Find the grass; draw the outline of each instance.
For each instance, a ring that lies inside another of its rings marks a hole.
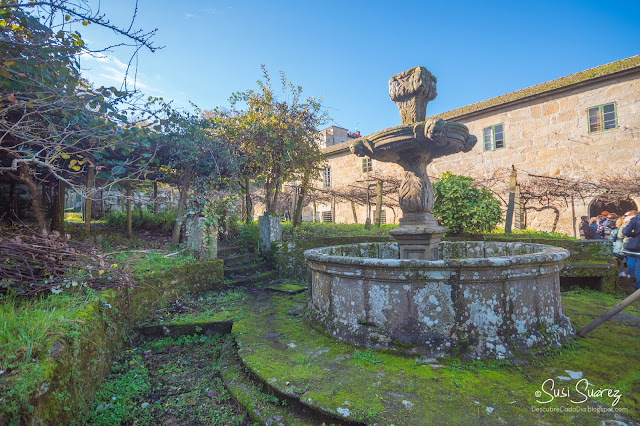
[[[357,348],[309,328],[296,317],[288,314],[290,307],[308,300],[306,295],[284,296],[273,294],[268,299],[250,298],[245,302],[246,316],[234,325],[244,364],[261,379],[269,382],[280,391],[287,393],[292,386],[284,386],[287,380],[294,385],[301,399],[330,412],[347,409],[364,421],[374,418],[380,424],[457,424],[532,423],[601,424],[603,420],[612,418],[613,414],[567,413],[534,413],[531,407],[539,407],[535,395],[546,379],[565,374],[564,370],[581,371],[594,389],[607,388],[619,389],[623,396],[617,406],[628,411],[624,415],[638,419],[638,395],[640,383],[637,362],[639,358],[638,328],[607,322],[584,338],[573,340],[558,348],[520,360],[481,360],[465,361],[454,357],[442,358],[430,362],[397,355],[391,352]],[[601,312],[621,300],[612,296],[591,291],[582,290],[563,293],[563,307],[578,330]],[[611,408],[612,399],[605,396],[590,398],[593,402]],[[555,407],[573,407],[569,401],[559,398],[551,405]],[[576,386],[575,381],[564,383],[556,379],[556,386]],[[277,337],[277,342],[264,338],[267,333]],[[624,311],[638,316],[638,310]]]
[[[227,233],[221,241],[221,245],[238,245],[250,247],[257,247],[259,238],[258,223],[257,221],[252,221],[248,223],[242,221],[237,217],[233,216],[228,218],[227,227]]]
[[[133,250],[126,250],[108,257],[114,264],[123,265],[129,265],[134,274],[138,275],[153,271],[159,271],[171,268],[183,264],[195,261],[192,255],[185,251],[179,253],[171,256],[165,251],[155,250],[140,253]]]
[[[388,231],[399,225],[393,224],[384,224],[379,228],[372,226],[368,229],[362,224],[321,223],[305,222],[300,224],[295,228],[291,222],[282,222],[283,234],[282,241],[289,242],[319,238],[343,237],[366,236],[389,236]],[[231,227],[230,235],[225,243],[229,244],[256,245],[258,240],[258,222],[251,222],[247,224],[237,221]],[[576,239],[563,233],[528,230],[513,230],[511,234],[504,234],[504,229],[497,228],[486,235],[501,235],[515,239],[534,238],[575,240]]]
[[[563,301],[566,299],[571,301],[572,305],[578,306],[586,311],[591,307],[591,313],[596,317],[608,309],[621,302],[627,296],[621,293],[613,295],[585,288],[575,288],[570,291],[562,293]],[[622,310],[623,313],[629,314],[640,317],[640,303],[635,303]]]
[[[98,301],[98,297],[93,292],[89,291],[85,293],[71,292],[24,300],[11,297],[3,297],[0,302],[0,412],[5,420],[15,418],[22,412],[29,409],[30,397],[49,380],[51,371],[47,369],[45,361],[50,355],[50,350],[55,341],[61,336],[79,333],[83,323],[84,313],[89,305]]]
[[[182,323],[189,323],[205,321],[224,320],[237,320],[243,317],[243,312],[239,308],[245,300],[249,297],[244,289],[240,288],[217,293],[210,293],[203,295],[191,294],[187,294],[180,298],[177,302],[157,311],[147,322]]]
[[[372,226],[368,230],[361,224],[316,223],[302,223],[295,228],[291,223],[283,223],[283,241],[291,242],[296,241],[317,238],[339,237],[350,236],[388,236],[389,230],[398,226],[394,224],[383,225],[379,228]]]
[[[135,231],[146,231],[157,232],[165,234],[170,233],[176,221],[176,212],[169,210],[161,212],[156,215],[148,211],[141,211],[137,209],[132,212],[132,229]],[[127,217],[125,213],[117,212],[112,212],[106,216],[105,223],[111,226],[125,230],[127,226]]]
[[[121,232],[114,232],[111,230],[106,230],[102,227],[92,226],[91,233],[94,241],[98,241],[98,245],[102,250],[107,252],[111,251],[120,250],[127,248],[132,249],[137,249],[153,247],[158,248],[163,245],[158,241],[145,239],[136,235],[128,236]],[[84,222],[76,222],[72,220],[65,220],[65,233],[69,234],[72,240],[80,242],[86,242],[86,238],[84,232]],[[101,222],[92,220],[92,225]]]
[[[93,234],[99,237],[99,249],[106,254],[111,264],[115,264],[121,267],[129,266],[130,270],[136,275],[152,271],[162,270],[194,261],[194,257],[186,251],[179,252],[181,247],[168,244],[161,244],[160,242],[147,240],[134,235],[130,237],[118,232],[105,232],[99,228],[91,230]],[[81,215],[77,213],[67,213],[66,221],[69,226],[64,230],[71,234],[72,240],[82,241],[84,237],[84,228],[74,221],[74,216],[68,215]]]
[[[220,357],[224,340],[219,336],[194,335],[144,341],[138,346],[127,350],[114,364],[111,372],[101,387],[89,412],[82,418],[76,420],[77,424],[105,425],[120,424],[154,425],[159,424],[191,424],[236,425],[243,424],[243,417],[231,402],[230,397],[220,378]]]
[[[351,356],[351,359],[359,361],[366,362],[372,364],[378,364],[383,362],[383,359],[379,357],[370,349],[363,351],[356,350]]]
[[[75,342],[78,336],[83,336],[83,324],[92,311],[91,304],[96,304],[100,300],[99,293],[89,289],[77,287],[58,294],[41,295],[28,299],[0,295],[0,423],[3,423],[5,413],[11,418],[29,411],[30,398],[38,392],[38,387],[50,380],[51,370],[51,363],[44,362],[49,358],[52,345],[57,339],[66,337]],[[167,250],[172,248],[149,250],[150,242],[136,237],[131,238],[115,233],[104,233],[99,227],[94,230],[94,234],[101,236],[101,251],[115,253],[106,258],[105,270],[114,265],[127,269],[136,277],[150,271],[162,270],[194,260],[186,251],[167,257]],[[80,240],[84,239],[83,226],[80,215],[72,213],[67,215],[66,231],[72,235],[72,239]],[[65,395],[59,394],[60,401],[65,400]]]
[[[77,317],[90,303],[94,303],[99,299],[92,291],[86,293],[74,292],[67,292],[57,295],[42,296],[28,300],[6,297],[0,298],[0,370],[4,370],[4,375],[11,374],[27,363],[46,358],[50,347],[59,336],[70,330],[78,327]]]
[[[511,237],[515,239],[520,239],[524,237],[537,238],[559,239],[572,240],[576,240],[576,239],[566,234],[556,232],[536,231],[528,229],[520,230],[512,230],[511,234],[505,234],[504,229],[496,228],[495,230],[487,234],[489,235],[498,234],[507,237]]]
[[[82,218],[82,213],[70,212],[69,213],[65,213],[65,221],[73,223],[84,223],[84,221]]]

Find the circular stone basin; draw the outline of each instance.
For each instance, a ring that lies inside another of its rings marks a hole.
[[[569,252],[564,249],[545,245],[513,242],[462,242],[440,242],[440,260],[432,261],[408,259],[398,259],[398,243],[366,243],[321,248],[304,251],[312,276],[312,308],[309,313],[310,321],[338,338],[366,347],[386,348],[433,356],[457,355],[469,358],[502,358],[558,346],[573,335],[573,328],[561,308],[559,273]]]

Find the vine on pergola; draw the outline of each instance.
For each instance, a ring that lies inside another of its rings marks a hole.
[[[146,168],[153,159],[144,126],[130,120],[123,106],[130,105],[136,93],[114,87],[94,87],[81,77],[79,59],[80,55],[90,55],[116,46],[105,46],[92,50],[84,42],[79,32],[72,30],[72,26],[98,25],[119,34],[124,41],[118,44],[132,46],[137,50],[144,48],[154,51],[158,48],[150,41],[156,30],[145,32],[133,29],[133,24],[127,28],[120,28],[112,24],[99,10],[94,11],[85,0],[47,0],[35,2],[8,1],[0,4],[0,132],[0,178],[23,182],[28,186],[35,215],[41,232],[45,233],[49,230],[42,208],[39,184],[43,182],[58,183],[57,191],[63,194],[56,199],[64,199],[64,187],[69,186],[85,197],[91,198],[95,181],[113,184]]]

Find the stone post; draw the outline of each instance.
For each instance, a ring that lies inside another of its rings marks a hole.
[[[260,252],[264,254],[270,253],[271,249],[271,243],[273,242],[282,240],[282,233],[281,216],[266,215],[266,214],[258,218],[259,232],[259,244]]]
[[[512,169],[510,173],[509,186],[509,197],[507,211],[505,221],[505,234],[511,233],[512,227],[512,223],[514,215],[514,211],[516,199],[517,173],[515,168],[512,164]]]
[[[206,224],[204,217],[191,217],[186,220],[186,225],[185,245],[188,250],[193,253],[196,258],[200,260],[209,260],[217,258],[217,227]]]

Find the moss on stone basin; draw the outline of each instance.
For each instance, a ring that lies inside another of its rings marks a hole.
[[[454,355],[469,358],[502,358],[515,356],[520,352],[546,350],[556,347],[572,336],[574,330],[561,308],[559,272],[562,268],[562,261],[570,255],[565,249],[539,244],[512,242],[458,241],[440,243],[440,260],[399,259],[397,243],[368,243],[319,248],[306,251],[305,255],[311,271],[312,307],[310,314],[313,323],[340,339],[371,348],[404,348],[407,353],[431,356]]]
[[[543,355],[512,360],[461,361],[453,358],[428,359],[405,357],[389,351],[363,350],[308,327],[300,317],[291,313],[291,308],[307,301],[307,295],[279,295],[251,289],[253,294],[236,307],[245,313],[234,325],[241,360],[251,373],[276,390],[320,411],[352,421],[383,424],[537,424],[601,424],[604,420],[640,421],[640,328],[612,322],[606,323],[583,339],[576,340]],[[563,304],[577,328],[582,327],[595,315],[618,302],[615,298],[597,293],[570,293],[563,296]],[[592,390],[607,388],[620,390],[621,396],[615,408],[621,412],[587,412],[586,409],[611,410],[614,399],[606,396],[589,398],[582,404],[572,404],[568,398],[558,398],[547,404],[537,403],[551,398],[543,392],[538,398],[535,393],[550,389],[549,379],[553,379],[556,388],[569,388],[575,400],[582,398],[575,390],[579,374],[590,383]],[[542,412],[542,408],[551,408],[558,411]],[[630,310],[632,314],[640,314],[637,310]]]

